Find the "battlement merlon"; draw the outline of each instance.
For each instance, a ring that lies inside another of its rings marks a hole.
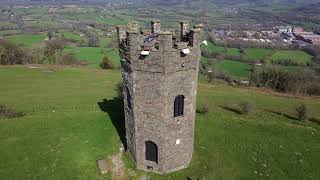
[[[192,28],[190,31],[190,36],[189,34],[190,41],[192,45],[192,46],[196,46],[201,44],[201,43],[204,39],[204,35],[203,30],[204,26],[201,24],[197,25],[195,25],[193,30]]]
[[[161,30],[161,25],[160,20],[154,20],[152,21],[151,22],[151,32],[152,34],[156,34],[160,32]]]
[[[180,24],[180,32],[181,38],[180,36],[181,40],[185,40],[183,39],[187,38],[187,34],[189,30],[189,22],[185,21],[181,21],[179,22]]]
[[[119,43],[119,47],[126,47],[126,50],[144,50],[151,51],[156,49],[161,51],[163,50],[177,49],[199,46],[204,39],[203,28],[203,24],[195,25],[194,28],[189,30],[189,23],[185,21],[180,21],[180,28],[181,32],[180,37],[177,38],[172,32],[166,31],[161,31],[160,27],[161,25],[159,21],[152,21],[151,24],[152,25],[151,30],[151,34],[146,34],[147,31],[141,31],[137,25],[137,23],[133,24],[132,23],[126,26],[117,26],[118,39]],[[148,49],[143,49],[146,47]]]
[[[116,27],[118,39],[118,44],[120,45],[123,39],[124,41],[126,38],[126,26],[124,25],[119,25]]]

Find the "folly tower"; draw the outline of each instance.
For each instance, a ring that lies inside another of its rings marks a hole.
[[[198,70],[198,66],[201,54],[200,49],[200,45],[203,39],[203,25],[197,25],[191,30],[187,22],[180,22],[180,34],[176,35],[171,32],[161,30],[161,25],[159,21],[151,21],[151,30],[141,30],[136,23],[132,23],[126,26],[118,26],[117,29],[123,81],[124,106],[126,131],[127,151],[138,169],[163,173],[167,173],[187,167],[191,160],[193,151],[194,131]]]

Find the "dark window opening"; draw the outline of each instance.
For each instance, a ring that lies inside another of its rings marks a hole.
[[[186,57],[187,55],[181,52],[180,53],[180,57]]]
[[[127,105],[129,109],[132,109],[132,98],[129,90],[127,86],[126,88],[127,101]]]
[[[159,49],[159,43],[155,43],[155,47],[158,51]]]
[[[140,60],[145,60],[147,56],[141,55],[139,57]]]
[[[176,97],[174,103],[174,117],[182,116],[184,113],[184,96],[182,95],[180,95]]]
[[[156,162],[154,163],[158,163],[158,149],[156,144],[151,141],[147,141],[145,142],[146,150],[145,154],[146,156],[146,160]]]

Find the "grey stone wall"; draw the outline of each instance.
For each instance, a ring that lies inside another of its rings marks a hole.
[[[144,43],[145,36],[140,33],[136,26],[118,27],[118,34],[124,86],[128,88],[132,98],[132,110],[127,107],[126,90],[124,90],[124,100],[126,128],[127,151],[139,170],[151,170],[146,167],[152,167],[152,171],[162,173],[166,173],[187,167],[191,160],[193,151],[194,133],[194,124],[195,116],[198,66],[200,58],[200,44],[203,39],[203,33],[202,26],[197,26],[193,29],[188,31],[188,26],[180,25],[183,35],[179,35],[180,39],[173,41],[175,35],[170,32],[164,32],[160,30],[160,22],[157,21],[152,23],[152,31],[158,33],[158,37],[152,42]],[[158,146],[158,163],[147,161],[145,155],[145,141],[152,141]],[[184,115],[179,117],[174,117],[174,101],[177,95],[184,95],[185,99],[184,104]],[[147,49],[151,53],[147,56],[140,56],[141,51]],[[181,53],[182,48],[188,48],[191,52],[187,55]]]

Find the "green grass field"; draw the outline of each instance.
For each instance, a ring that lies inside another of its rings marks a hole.
[[[224,60],[223,61],[219,61],[216,65],[216,67],[220,70],[226,71],[228,73],[233,76],[237,78],[245,79],[249,79],[251,72],[251,65],[250,65],[246,63],[236,61]]]
[[[38,44],[44,41],[47,36],[45,35],[47,34],[30,35],[24,34],[20,34],[22,35],[17,35],[7,36],[6,39],[10,40],[17,44],[21,44],[27,46],[33,46]]]
[[[21,33],[21,30],[2,30],[4,31],[0,31],[0,36],[6,36],[10,35],[17,34]]]
[[[208,45],[206,46],[202,46],[206,49],[211,50],[215,52],[224,52],[224,48],[219,46],[217,46],[213,43],[209,41],[208,40]]]
[[[307,62],[311,61],[312,56],[303,51],[297,50],[277,50],[258,48],[245,48],[246,57],[245,55],[246,60],[253,61],[258,61],[264,59],[270,59],[275,61],[280,60],[285,60],[290,59],[297,63],[305,66]],[[250,71],[251,67],[249,64],[240,62],[232,61],[227,61],[219,61],[216,65],[217,68],[226,72],[233,76],[234,78],[245,79],[249,79],[251,73]],[[217,46],[210,41],[208,45],[203,47],[214,52],[217,52],[235,56],[238,56],[240,53],[239,49],[235,48],[228,48],[227,54],[222,46]],[[288,71],[289,72],[293,72],[303,68],[298,66],[280,66],[280,68]],[[207,58],[202,57],[202,61],[206,66],[208,60]]]
[[[0,103],[27,113],[24,117],[9,120],[5,119],[0,119],[0,178],[17,180],[24,179],[110,179],[110,175],[101,177],[96,166],[96,160],[105,158],[118,152],[121,144],[116,130],[111,121],[110,114],[106,115],[97,107],[97,103],[105,99],[111,100],[116,96],[115,87],[122,77],[118,70],[104,71],[91,68],[60,68],[38,69],[19,66],[0,66]],[[248,89],[233,88],[225,85],[210,85],[200,81],[198,89],[198,104],[206,103],[210,109],[210,113],[203,115],[197,114],[196,121],[194,154],[192,162],[187,169],[164,176],[148,173],[150,179],[184,179],[188,177],[195,179],[318,179],[320,175],[320,158],[319,154],[320,146],[320,125],[309,121],[300,123],[286,116],[294,116],[294,107],[301,102],[306,103],[309,108],[311,117],[319,118],[320,114],[320,103],[319,98],[300,98],[279,96],[274,96],[266,92],[259,92]],[[256,111],[249,115],[240,115],[229,109],[244,100],[248,100],[256,104]],[[127,179],[139,179],[143,173],[134,169],[127,156],[124,157]],[[122,110],[115,107],[111,111],[119,115]]]
[[[248,48],[244,51],[246,52],[246,57],[250,60],[254,61],[258,61],[264,58],[273,54],[273,50],[271,49],[254,48]]]
[[[253,61],[260,61],[258,60],[269,58],[273,60],[285,60],[290,59],[298,63],[305,64],[311,60],[312,56],[303,51],[297,50],[276,50],[260,48],[247,48],[245,49],[246,57],[247,59]],[[240,54],[240,50],[236,48],[227,48],[227,52],[225,52],[225,48],[220,46],[217,46],[211,42],[208,42],[208,46],[204,46],[205,49],[211,50],[214,52],[224,53],[230,55],[237,56]]]
[[[119,66],[120,64],[119,56],[118,54],[118,50],[116,49],[105,48],[95,47],[67,47],[69,48],[65,49],[65,52],[70,52],[74,53],[76,57],[80,60],[85,60],[89,62],[90,66],[94,67],[98,67],[104,55],[107,55],[112,61],[114,65]]]
[[[63,36],[67,39],[75,40],[78,41],[84,38],[79,35],[81,34],[77,32],[73,32],[65,31],[63,32],[56,33],[53,35],[58,36]]]
[[[214,52],[223,53],[225,53],[229,55],[236,56],[240,54],[240,52],[238,48],[227,48],[227,52],[225,52],[225,48],[220,46],[218,46],[213,43],[209,41],[208,40],[208,45],[206,46],[202,46],[206,49],[210,50]]]
[[[14,23],[6,21],[0,21],[0,26],[10,28],[17,28],[18,27],[16,23]]]
[[[303,64],[305,64],[311,60],[312,56],[303,51],[283,50],[276,50],[276,51],[271,57],[271,59],[276,60],[285,60],[290,59],[296,62]]]

